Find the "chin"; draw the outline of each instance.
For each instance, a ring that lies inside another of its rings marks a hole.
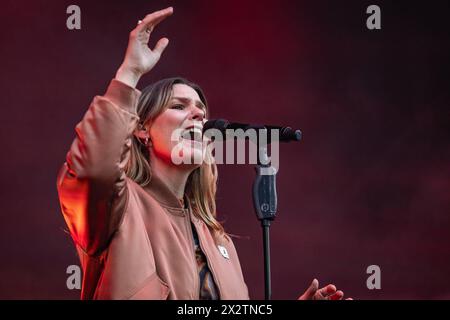
[[[199,167],[204,162],[206,148],[204,148],[202,143],[189,141],[187,141],[183,143],[182,153],[183,163],[183,164],[187,165],[191,165]]]

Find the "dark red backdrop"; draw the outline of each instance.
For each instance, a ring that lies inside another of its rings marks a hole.
[[[122,60],[129,32],[146,13],[171,5],[176,13],[155,31],[152,44],[163,35],[170,39],[170,44],[156,68],[141,81],[140,87],[164,77],[180,75],[197,82],[204,88],[212,108],[212,116],[242,121],[291,125],[303,129],[304,142],[282,146],[280,171],[278,175],[279,215],[272,228],[273,294],[274,299],[295,299],[316,276],[322,283],[333,282],[347,293],[358,299],[426,298],[450,298],[450,209],[449,92],[448,1],[422,1],[414,5],[407,1],[289,1],[75,1],[81,8],[82,30],[70,31],[66,28],[66,9],[73,1],[46,2],[8,0],[1,4],[1,159],[0,298],[78,298],[80,292],[66,289],[66,267],[79,262],[59,210],[55,184],[56,173],[74,136],[74,127],[81,118],[94,95],[102,94]],[[252,166],[220,166],[218,208],[229,232],[249,237],[235,241],[252,298],[263,298],[263,271],[260,229],[253,212],[250,189],[254,175]],[[380,5],[382,12],[382,31],[370,31],[365,27],[366,7],[374,3]],[[382,290],[369,291],[366,286],[366,267],[373,264],[381,266]]]

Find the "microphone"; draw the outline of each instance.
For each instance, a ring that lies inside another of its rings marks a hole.
[[[243,124],[245,123],[228,122],[230,121],[223,119],[211,119],[206,122],[203,127],[203,133],[210,129],[215,129],[219,130],[224,135],[228,129],[234,130],[238,129],[242,129],[244,132],[249,129],[260,130],[260,129],[275,130],[279,130],[279,141],[281,142],[300,141],[302,137],[302,132],[299,130],[295,130],[290,127],[286,127],[269,125]],[[268,143],[270,143],[270,137],[268,133]]]

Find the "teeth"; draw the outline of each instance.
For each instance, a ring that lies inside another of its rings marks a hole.
[[[187,130],[185,130],[182,134],[182,138],[185,139],[189,140],[202,141],[202,130],[194,127]]]

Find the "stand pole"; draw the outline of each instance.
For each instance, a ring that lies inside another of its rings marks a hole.
[[[252,141],[257,145],[257,157],[256,176],[253,185],[253,201],[255,212],[261,223],[263,234],[264,260],[265,299],[270,300],[272,295],[271,286],[271,273],[270,250],[270,226],[276,215],[277,207],[276,177],[277,169],[271,165],[268,155],[268,144],[272,143],[272,152],[274,144],[280,142],[299,141],[301,138],[301,130],[293,130],[289,127],[286,127],[281,130],[282,138],[280,141],[278,134],[278,130],[275,130],[275,135],[273,136],[271,131],[271,140],[268,139],[268,129],[264,126],[248,125],[246,129],[258,129],[260,138]]]
[[[263,234],[264,260],[265,297],[266,300],[270,300],[272,295],[271,288],[270,247],[270,227],[271,223],[275,218],[277,206],[276,181],[276,169],[268,164],[267,146],[263,147],[260,147],[258,161],[258,165],[255,167],[256,171],[256,175],[253,187],[253,201],[256,214],[261,223]]]
[[[270,220],[262,220],[263,234],[264,256],[264,262],[265,284],[265,300],[271,300],[271,295],[272,293],[271,288],[271,284],[270,251],[270,239],[269,235],[270,227]]]

